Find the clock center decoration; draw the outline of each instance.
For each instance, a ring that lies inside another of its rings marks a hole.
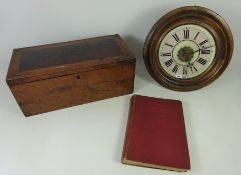
[[[190,47],[185,47],[181,48],[178,52],[178,59],[182,62],[187,63],[185,62],[190,62],[193,57],[194,57],[194,53],[195,53],[193,49]]]
[[[144,47],[144,55],[145,64],[149,72],[156,81],[162,85],[170,89],[180,91],[188,91],[201,88],[209,84],[219,77],[228,65],[232,56],[233,46],[233,40],[231,30],[223,19],[214,12],[206,8],[197,6],[189,6],[176,9],[163,16],[152,28],[147,37]]]

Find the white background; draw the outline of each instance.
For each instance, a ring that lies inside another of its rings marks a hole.
[[[0,120],[0,175],[105,175],[142,175],[179,174],[179,173],[162,170],[123,165],[120,161],[126,124],[130,95],[97,102],[39,115],[29,118],[24,117],[5,82],[5,77],[13,48],[67,41],[103,35],[119,33],[126,41],[137,57],[137,63],[134,93],[143,95],[182,100],[183,104],[188,138],[192,170],[182,174],[205,175],[236,175],[241,174],[241,81],[241,25],[240,20],[241,16],[240,1],[211,0],[207,1],[149,0],[53,0],[1,0],[0,7]],[[171,91],[160,86],[150,77],[145,68],[142,59],[142,48],[144,40],[150,28],[162,15],[171,10],[184,5],[202,5],[215,11],[225,18],[233,31],[235,46],[233,57],[229,66],[219,79],[207,87],[191,92],[186,93]]]

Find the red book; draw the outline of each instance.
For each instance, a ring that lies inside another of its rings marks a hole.
[[[134,95],[131,99],[129,115],[122,158],[122,163],[127,164],[156,168],[178,171],[185,171],[190,169],[190,161],[189,157],[188,144],[186,135],[182,105],[181,101],[175,100],[164,99]]]

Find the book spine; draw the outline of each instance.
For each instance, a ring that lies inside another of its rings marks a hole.
[[[130,100],[130,104],[129,109],[128,119],[126,127],[126,130],[124,143],[122,155],[121,161],[123,162],[121,163],[125,163],[126,159],[126,155],[128,154],[126,154],[128,150],[128,146],[129,142],[128,144],[130,133],[130,131],[134,115],[134,107],[136,95],[133,95]]]

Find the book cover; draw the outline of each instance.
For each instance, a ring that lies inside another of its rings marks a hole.
[[[122,156],[122,163],[128,164],[147,167],[164,169],[178,171],[186,171],[190,169],[190,162],[187,139],[184,120],[182,105],[181,101],[175,100],[163,99],[143,96],[137,95],[133,95],[131,99],[125,139],[125,141]]]

